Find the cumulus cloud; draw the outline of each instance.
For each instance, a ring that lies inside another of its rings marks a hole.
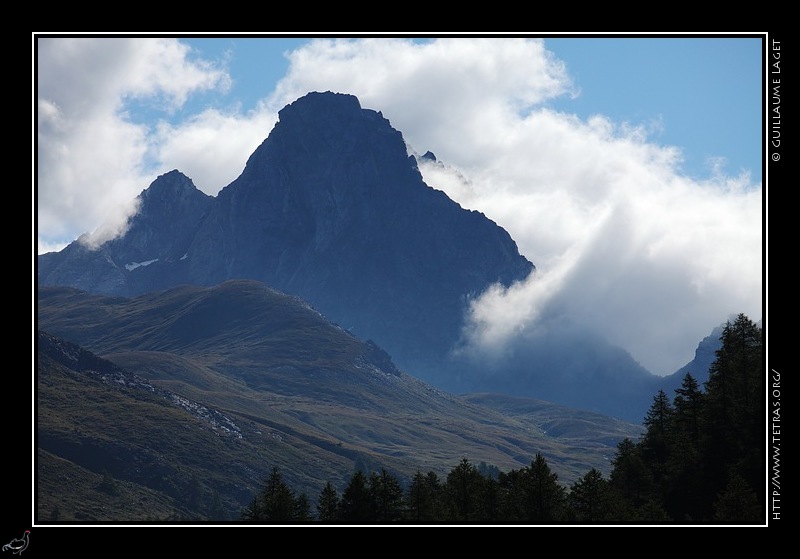
[[[96,37],[92,38],[37,38],[37,212],[39,249],[57,246],[81,233],[93,230],[109,216],[117,216],[121,222],[107,222],[101,235],[107,237],[111,232],[124,230],[124,220],[136,210],[131,204],[135,197],[154,177],[154,162],[161,159],[153,153],[154,141],[153,130],[133,120],[129,113],[130,103],[134,101],[168,115],[180,108],[194,92],[216,88],[226,88],[230,81],[225,71],[202,61],[192,60],[187,47],[175,39]]]
[[[473,303],[466,336],[476,346],[495,354],[527,328],[535,327],[546,316],[563,316],[603,333],[610,341],[627,349],[643,366],[658,374],[669,374],[693,358],[694,344],[737,309],[759,319],[762,312],[762,194],[760,185],[751,183],[747,175],[732,177],[715,176],[703,182],[684,177],[677,171],[678,153],[673,149],[650,145],[642,138],[616,134],[604,125],[575,123],[571,118],[543,111],[528,116],[520,126],[516,143],[504,138],[505,150],[498,150],[483,170],[476,170],[468,185],[441,176],[446,172],[427,163],[421,167],[429,183],[441,186],[465,206],[479,208],[508,229],[526,255],[539,267],[527,281],[506,290],[495,288]],[[546,136],[557,149],[527,150],[537,136]]]

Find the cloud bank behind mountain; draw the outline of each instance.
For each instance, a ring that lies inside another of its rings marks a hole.
[[[507,290],[491,290],[473,303],[463,332],[472,349],[488,357],[554,320],[597,329],[655,374],[669,374],[691,360],[697,342],[732,313],[744,312],[754,319],[762,318],[763,274],[762,183],[746,172],[726,175],[721,167],[702,180],[683,173],[681,147],[658,144],[658,124],[617,122],[600,114],[584,119],[553,108],[552,100],[579,94],[565,64],[548,51],[546,39],[453,38],[420,42],[403,39],[316,39],[288,53],[287,74],[253,108],[210,102],[232,86],[224,61],[202,60],[178,39],[90,39],[39,39],[37,54],[37,252],[53,249],[87,231],[94,231],[107,216],[117,211],[121,231],[132,210],[125,207],[157,174],[178,167],[204,191],[213,195],[239,175],[246,159],[271,130],[280,108],[309,91],[337,91],[356,94],[363,107],[378,110],[403,134],[411,153],[434,152],[441,163],[426,161],[420,167],[426,181],[467,208],[479,210],[508,230],[537,271],[526,281]],[[190,105],[198,96],[208,101],[207,105]]]

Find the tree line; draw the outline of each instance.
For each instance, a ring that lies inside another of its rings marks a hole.
[[[463,458],[443,479],[434,472],[417,471],[405,489],[398,478],[385,469],[369,473],[356,470],[341,493],[328,481],[313,504],[305,494],[296,495],[286,483],[280,470],[275,466],[261,488],[241,513],[241,521],[268,524],[320,523],[331,524],[570,524],[759,524],[764,522],[766,460],[765,455],[765,398],[763,330],[742,314],[726,324],[707,380],[702,387],[689,372],[671,398],[662,390],[658,391],[643,421],[644,433],[637,442],[626,438],[618,444],[609,477],[594,468],[569,486],[562,484],[539,452],[528,466],[506,472]]]

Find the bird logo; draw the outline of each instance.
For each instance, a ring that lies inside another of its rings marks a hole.
[[[8,543],[3,546],[2,551],[10,551],[14,554],[20,555],[27,547],[29,543],[29,538],[30,530],[25,530],[22,538],[16,538],[12,540]]]

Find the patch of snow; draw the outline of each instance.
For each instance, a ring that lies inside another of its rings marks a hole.
[[[137,262],[126,264],[125,267],[128,271],[131,271],[139,267],[143,266],[147,266],[157,261],[158,261],[158,259],[154,259],[152,260],[141,262]]]

